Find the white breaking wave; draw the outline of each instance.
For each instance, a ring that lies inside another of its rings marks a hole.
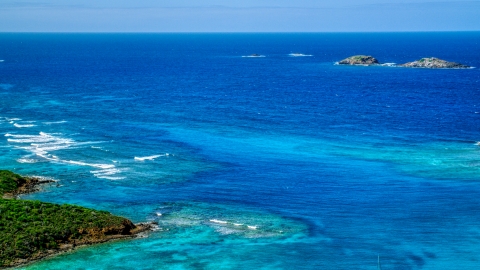
[[[228,224],[228,222],[226,221],[219,220],[215,219],[211,219],[210,222],[222,224]]]
[[[126,178],[127,177],[118,177],[102,176],[97,176],[97,178],[105,179],[114,181],[115,180],[122,180]]]
[[[213,223],[224,225],[233,225],[237,227],[241,226],[245,226],[245,225],[241,223],[237,223],[231,222],[215,219],[210,219],[209,221]],[[257,230],[258,226],[250,225],[246,225],[247,228],[251,230]]]
[[[397,67],[396,66],[398,65],[395,63],[384,63],[380,64],[380,66]]]
[[[37,126],[33,124],[22,124],[14,123],[13,125],[18,128],[25,128]]]
[[[309,57],[313,56],[313,55],[298,53],[290,53],[289,56],[294,57]]]
[[[121,172],[120,170],[115,168],[115,165],[111,164],[91,163],[80,161],[60,159],[58,156],[52,154],[51,152],[67,149],[74,149],[84,145],[90,145],[98,142],[76,142],[71,139],[58,136],[58,134],[50,134],[41,132],[37,135],[11,134],[9,133],[5,134],[9,143],[14,143],[16,148],[26,150],[30,152],[34,155],[48,161],[65,164],[90,167],[97,169],[90,172],[97,178],[103,178],[111,180],[117,180],[124,179],[124,177],[120,177],[115,175]],[[31,155],[16,160],[21,163],[31,163],[38,162],[39,160],[31,158]]]
[[[149,160],[153,160],[159,157],[168,156],[169,156],[169,153],[164,154],[156,155],[155,155],[143,157],[134,157],[134,160],[141,161]]]
[[[49,125],[54,124],[58,124],[67,123],[67,121],[55,121],[51,122],[43,122],[44,124]]]
[[[43,124],[49,125],[56,124],[60,124],[68,122],[66,121],[56,121],[52,122],[43,122]]]
[[[25,158],[26,157],[18,159],[17,158],[17,162],[22,163],[36,163],[40,160]]]

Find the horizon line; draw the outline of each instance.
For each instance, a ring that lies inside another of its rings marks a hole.
[[[480,29],[476,30],[437,30],[395,31],[294,31],[255,31],[257,32],[249,31],[234,31],[230,32],[226,31],[0,31],[0,34],[57,34],[55,33],[62,34],[316,34],[339,33],[455,33],[476,32],[480,32]]]

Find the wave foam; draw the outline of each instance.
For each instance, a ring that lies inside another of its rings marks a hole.
[[[34,127],[37,125],[30,124],[22,125],[18,123],[16,123],[12,125],[18,128],[25,128],[30,127]]]
[[[210,219],[209,221],[213,223],[219,224],[222,225],[234,225],[235,227],[246,226],[246,228],[250,229],[251,230],[257,230],[258,228],[258,226],[254,225],[245,225],[241,223],[230,222],[216,219]]]
[[[383,63],[381,64],[380,65],[380,66],[395,67],[397,67],[397,64],[395,63]]]
[[[313,56],[313,55],[298,53],[290,53],[289,56],[294,57],[309,57]]]
[[[67,149],[71,149],[78,148],[83,145],[90,145],[97,142],[82,142],[80,143],[68,138],[61,137],[57,135],[41,132],[37,135],[13,134],[8,133],[4,135],[9,143],[14,143],[16,148],[26,150],[30,152],[34,155],[48,161],[65,164],[90,167],[97,169],[90,172],[97,178],[103,178],[111,180],[117,180],[124,179],[124,177],[114,176],[122,171],[115,168],[115,165],[111,164],[93,163],[71,160],[61,159],[57,156],[50,153],[52,152]],[[16,161],[23,163],[32,163],[39,162],[40,160],[29,158],[21,158]]]
[[[43,122],[43,124],[49,125],[56,124],[60,124],[68,122],[66,121],[56,121],[52,122]]]
[[[214,219],[210,219],[212,220],[208,220],[213,223],[224,224],[229,224],[227,223],[229,222],[220,220]]]
[[[153,160],[159,157],[168,156],[169,156],[169,153],[165,153],[167,154],[155,155],[143,157],[134,157],[134,160],[141,161],[149,160]]]
[[[18,161],[16,162],[23,163],[36,163],[40,160],[25,158],[21,158],[16,160]]]

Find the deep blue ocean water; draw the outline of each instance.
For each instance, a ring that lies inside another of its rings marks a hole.
[[[476,269],[480,263],[480,148],[476,143],[480,140],[480,69],[456,70],[437,70],[382,67],[337,66],[335,62],[355,54],[373,55],[382,62],[402,63],[432,56],[480,68],[480,32],[465,33],[267,34],[0,34],[0,94],[0,167],[25,174],[57,179],[59,184],[23,198],[60,203],[70,203],[106,210],[137,222],[158,221],[160,229],[145,238],[110,243],[86,248],[25,267],[29,269],[376,269],[379,256],[382,269]],[[243,57],[254,53],[266,56],[255,58]],[[311,56],[293,57],[289,53],[302,53]]]

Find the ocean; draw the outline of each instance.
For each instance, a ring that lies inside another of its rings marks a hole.
[[[413,269],[477,269],[480,256],[480,128],[480,32],[411,33],[195,34],[68,34],[0,33],[0,92],[0,167],[25,175],[51,178],[59,181],[42,192],[26,195],[22,198],[90,207],[126,217],[134,222],[157,221],[160,227],[147,237],[92,246],[27,266],[23,269],[378,269]],[[385,63],[403,63],[431,56],[476,67],[472,69],[414,69],[379,66],[341,66],[334,63],[355,54],[371,55]],[[257,54],[265,57],[244,57]]]

